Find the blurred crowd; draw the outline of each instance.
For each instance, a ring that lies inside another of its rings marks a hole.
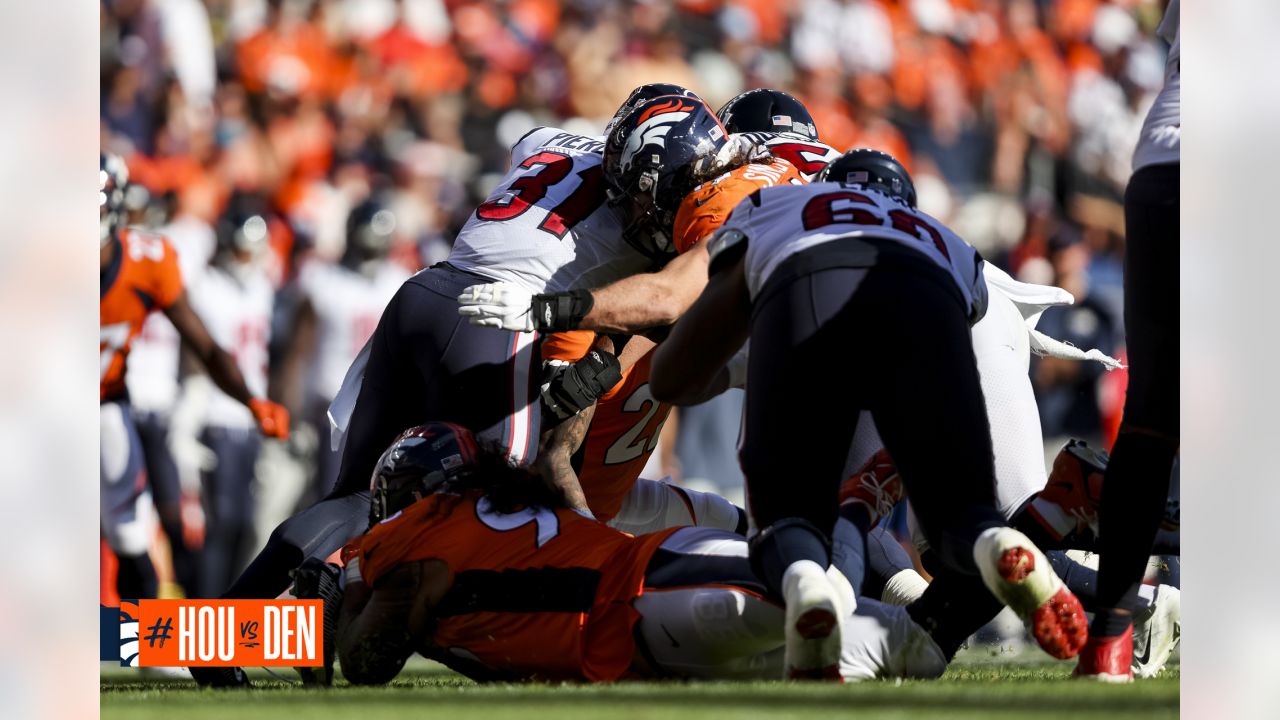
[[[259,484],[259,533],[300,502],[324,492],[327,438],[322,409],[345,368],[377,321],[362,309],[337,346],[323,348],[323,324],[353,305],[376,307],[398,276],[444,258],[459,227],[506,170],[508,146],[535,125],[553,125],[595,136],[632,88],[648,81],[674,82],[696,90],[714,109],[746,88],[769,87],[793,93],[810,108],[822,139],[839,150],[868,145],[896,154],[912,171],[924,210],[943,219],[994,262],[1025,281],[1060,285],[1074,294],[1076,306],[1047,312],[1039,328],[1057,338],[1122,357],[1122,194],[1142,120],[1162,80],[1165,48],[1154,39],[1164,0],[496,0],[101,0],[101,146],[126,158],[133,186],[128,196],[133,222],[159,229],[175,241],[192,293],[212,267],[239,279],[254,273],[269,281],[273,296],[260,329],[229,329],[219,339],[259,370],[270,394],[288,404],[300,427],[288,445],[262,447],[258,461],[293,469],[298,481]],[[1031,369],[1050,455],[1071,435],[1106,446],[1118,420],[1125,378],[1092,365],[1036,358]],[[684,413],[667,429],[658,469],[735,491],[732,447],[740,397]],[[210,474],[209,459],[196,445],[206,428],[182,415],[185,385],[167,359],[159,369],[132,368],[130,375],[172,375],[171,387],[155,393],[154,412],[177,416],[180,475]],[[183,481],[187,542],[193,519],[220,511],[189,499],[201,481]],[[224,577],[251,549],[245,538],[232,547]],[[150,328],[139,351],[149,339],[164,344],[164,329]]]

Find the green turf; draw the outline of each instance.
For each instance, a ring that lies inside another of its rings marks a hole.
[[[1072,663],[1010,662],[1008,657],[969,651],[938,681],[873,682],[840,686],[773,683],[621,683],[605,686],[547,686],[513,685],[478,686],[438,666],[415,662],[388,688],[353,688],[342,683],[329,690],[306,690],[254,672],[255,688],[247,691],[197,690],[190,681],[139,680],[135,670],[104,669],[101,690],[102,718],[185,720],[260,718],[295,720],[469,719],[536,720],[704,718],[718,720],[783,720],[851,715],[870,718],[941,718],[1102,717],[1116,719],[1178,716],[1179,668],[1175,663],[1160,679],[1140,681],[1130,686],[1109,686],[1069,679]]]

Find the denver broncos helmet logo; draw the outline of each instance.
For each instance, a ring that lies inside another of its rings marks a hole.
[[[665,138],[672,128],[689,117],[697,107],[697,101],[673,96],[670,100],[654,105],[643,112],[637,120],[638,125],[629,135],[621,153],[621,166],[624,172],[630,167],[635,156],[642,148],[652,145],[665,149]]]

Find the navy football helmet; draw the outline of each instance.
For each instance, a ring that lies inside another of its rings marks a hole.
[[[702,100],[682,95],[667,95],[641,102],[618,122],[607,139],[603,161],[608,202],[620,215],[624,223],[623,237],[634,247],[657,261],[663,261],[675,255],[672,237],[675,215],[684,196],[709,175],[718,152],[727,142],[727,131]]]
[[[682,86],[670,83],[649,83],[635,88],[624,102],[619,107],[605,128],[605,136],[611,134],[617,123],[639,104],[657,97],[668,95],[678,95],[696,99],[700,99],[696,93]]]
[[[370,527],[394,515],[418,500],[435,493],[461,486],[476,475],[482,464],[482,457],[473,434],[467,429],[453,423],[432,422],[405,430],[388,448],[379,459],[371,479]]]
[[[917,197],[913,182],[905,168],[897,159],[887,153],[867,148],[859,148],[848,151],[832,161],[818,173],[817,182],[836,182],[865,185],[901,200],[911,207],[916,207]]]
[[[761,88],[747,91],[733,98],[718,111],[717,116],[730,133],[753,132],[773,132],[797,134],[814,141],[819,140],[816,124],[808,110],[798,99],[783,91]]]
[[[346,243],[342,264],[354,270],[361,270],[365,264],[385,258],[390,251],[397,224],[397,218],[382,197],[374,195],[367,198],[352,209],[348,215],[346,229]]]
[[[125,192],[128,181],[128,169],[123,159],[112,153],[100,152],[100,175],[99,190],[100,218],[100,247],[107,244],[125,217]]]

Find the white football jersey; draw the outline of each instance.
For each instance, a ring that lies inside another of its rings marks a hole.
[[[274,291],[271,281],[262,269],[245,273],[239,280],[221,267],[211,266],[198,283],[193,284],[188,290],[193,308],[200,316],[214,341],[233,356],[251,394],[256,397],[265,397],[267,386],[268,346],[270,336]],[[211,426],[235,428],[254,428],[256,423],[249,409],[215,387],[210,394],[204,423]]]
[[[1146,117],[1133,158],[1133,169],[1138,170],[1145,166],[1180,162],[1180,13],[1179,0],[1172,0],[1158,29],[1158,35],[1171,45],[1167,58],[1164,84]]]
[[[142,412],[168,412],[177,401],[180,337],[164,313],[156,312],[148,316],[138,337],[134,339],[129,358],[129,371],[125,376],[133,409]],[[187,216],[178,218],[172,223],[160,229],[159,233],[169,239],[176,252],[184,286],[191,286],[205,271],[216,242],[213,229],[202,221]]]
[[[802,135],[791,133],[759,132],[738,133],[747,138],[757,145],[767,148],[774,157],[785,159],[797,168],[806,180],[813,181],[818,173],[830,162],[842,154],[834,148],[819,141],[811,140]]]
[[[302,267],[299,276],[299,286],[316,312],[316,346],[308,367],[306,385],[308,392],[327,403],[336,394],[351,363],[375,329],[387,304],[410,274],[398,264],[388,261],[382,262],[375,274],[370,277],[341,265],[318,261],[310,261]]]
[[[861,185],[825,182],[806,185],[785,185],[765,188],[743,200],[734,210],[717,235],[733,230],[741,231],[747,245],[745,260],[746,279],[751,297],[755,299],[774,271],[788,258],[804,250],[823,244],[850,238],[872,238],[891,241],[920,254],[948,272],[963,296],[971,324],[980,319],[986,310],[987,292],[982,270],[983,261],[977,251],[937,220],[897,199]],[[726,238],[723,247],[733,244]]]
[[[578,287],[598,287],[650,268],[651,261],[623,240],[621,222],[607,206],[602,161],[604,140],[580,135],[553,128],[538,128],[526,135],[513,147],[511,169],[496,190],[477,208],[456,239],[448,260],[451,265],[500,281],[514,283],[536,293],[562,291]]]

